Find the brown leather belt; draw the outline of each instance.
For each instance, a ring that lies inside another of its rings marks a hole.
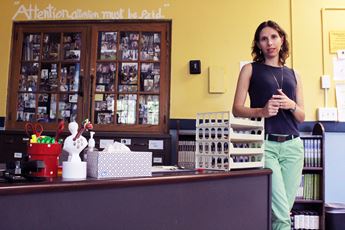
[[[300,137],[297,135],[285,135],[287,136],[281,135],[277,135],[267,134],[266,136],[265,134],[265,139],[271,141],[279,142],[283,142],[294,139],[295,138]]]

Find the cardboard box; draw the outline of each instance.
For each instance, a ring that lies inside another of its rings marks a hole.
[[[87,152],[87,175],[90,177],[100,178],[123,177],[133,177],[152,176],[151,168],[152,170],[152,152],[113,152],[113,153],[97,151]]]

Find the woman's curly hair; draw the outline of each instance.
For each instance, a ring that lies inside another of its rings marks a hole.
[[[277,31],[279,35],[283,40],[283,43],[279,52],[279,60],[281,64],[285,64],[285,60],[289,57],[289,44],[287,40],[287,36],[286,32],[275,22],[270,20],[261,23],[256,30],[254,37],[254,39],[252,45],[252,50],[251,54],[253,58],[253,62],[254,61],[262,63],[266,60],[263,54],[257,44],[259,43],[260,35],[261,31],[266,27],[270,27]]]

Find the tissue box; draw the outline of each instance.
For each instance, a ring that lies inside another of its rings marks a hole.
[[[119,152],[109,152],[93,151],[87,153],[87,175],[90,177],[100,178],[123,177],[132,177],[151,176],[152,174],[151,170],[152,166],[152,152],[132,152],[134,151],[126,152],[127,151]]]

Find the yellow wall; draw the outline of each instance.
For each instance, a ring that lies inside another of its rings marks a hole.
[[[54,0],[47,1],[33,0],[2,0],[2,8],[4,9],[0,15],[0,34],[1,38],[0,49],[1,58],[0,67],[0,116],[5,116],[10,53],[11,32],[13,20],[28,20],[27,15],[18,12],[18,8],[32,6],[42,10],[50,4],[56,11],[64,9],[71,13],[78,9],[98,14],[99,20],[104,18],[103,11],[111,11],[120,18],[128,19],[128,12],[152,17],[154,15],[161,18],[172,19],[172,50],[171,91],[170,118],[195,118],[196,112],[230,110],[232,103],[239,70],[239,62],[243,60],[251,60],[250,48],[254,32],[258,24],[265,20],[272,19],[278,22],[292,38],[293,51],[292,56],[288,61],[288,65],[293,65],[301,75],[304,85],[305,99],[307,120],[316,120],[315,114],[316,108],[323,105],[323,92],[320,88],[319,77],[322,73],[321,20],[321,7],[345,7],[345,2],[340,0],[336,1],[306,0],[268,0],[264,1],[250,0],[233,1],[225,0],[204,1],[194,0],[147,0],[143,1],[133,0],[118,0],[114,1],[104,0],[90,0],[76,1]],[[224,69],[226,92],[222,94],[208,94],[208,66],[218,66]],[[193,59],[201,59],[202,73],[198,75],[188,75],[188,62]],[[330,104],[334,103],[334,97],[330,97]],[[40,19],[48,20],[53,19],[47,17]]]
[[[333,78],[333,71],[331,61],[334,54],[329,54],[329,31],[337,29],[345,31],[345,10],[337,10],[345,7],[345,1],[341,0],[328,1],[326,0],[292,0],[292,25],[293,47],[293,66],[300,72],[304,79],[305,99],[307,119],[312,120],[316,118],[316,107],[324,107],[324,92],[320,84],[320,75],[327,74]],[[332,79],[331,84],[331,88],[328,93],[328,107],[336,107],[335,93],[334,89],[335,83]],[[322,8],[324,12],[322,16]]]

